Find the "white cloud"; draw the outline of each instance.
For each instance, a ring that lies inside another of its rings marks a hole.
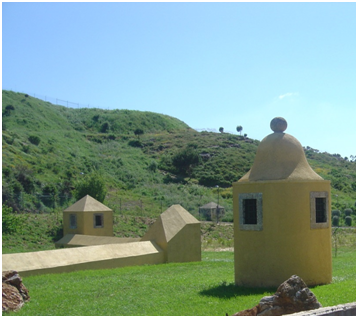
[[[298,93],[287,93],[285,94],[281,95],[280,94],[279,99],[287,98],[286,97],[298,96]]]

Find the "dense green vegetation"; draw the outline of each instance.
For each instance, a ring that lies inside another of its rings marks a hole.
[[[2,101],[3,124],[2,129],[3,142],[2,153],[2,177],[3,203],[20,213],[27,212],[45,213],[60,210],[74,202],[76,193],[82,193],[78,190],[85,187],[90,175],[95,174],[100,175],[106,195],[103,203],[114,209],[118,215],[129,215],[155,218],[170,205],[179,203],[197,218],[199,207],[212,201],[224,206],[226,213],[224,220],[232,221],[232,197],[231,184],[241,178],[251,168],[259,141],[244,136],[225,133],[197,132],[178,119],[155,113],[124,110],[82,109],[74,109],[51,104],[27,95],[3,90]],[[355,225],[355,159],[342,158],[337,154],[321,153],[315,149],[306,146],[306,154],[313,169],[324,178],[332,181],[332,209],[344,210],[351,209],[352,225]],[[342,216],[342,225],[346,223]]]
[[[44,275],[28,277],[23,279],[24,284],[29,290],[31,300],[19,311],[10,315],[39,316],[102,316],[106,315],[115,316],[215,316],[232,315],[237,312],[255,306],[262,297],[274,294],[277,288],[247,288],[235,286],[234,281],[234,261],[233,252],[203,252],[202,262],[184,263],[176,263],[120,268],[108,270],[91,270],[60,274]],[[333,260],[333,284],[311,287],[312,291],[323,306],[330,306],[356,301],[355,251],[347,248],[342,250]]]

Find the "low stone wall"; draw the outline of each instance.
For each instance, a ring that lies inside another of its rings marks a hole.
[[[339,305],[330,307],[324,307],[317,309],[309,311],[294,313],[295,314],[285,315],[286,316],[356,316],[356,302],[344,304]]]
[[[124,244],[113,244],[82,247],[78,247],[44,251],[24,253],[2,254],[2,267],[3,271],[15,270],[23,277],[46,274],[59,273],[81,270],[105,269],[129,266],[134,266],[148,264],[161,264],[166,261],[165,252],[153,242],[147,241],[143,242],[132,242]]]

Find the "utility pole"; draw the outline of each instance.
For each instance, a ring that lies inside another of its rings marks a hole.
[[[220,223],[219,222],[220,209],[219,206],[219,192],[220,188],[217,184],[216,186],[218,194],[217,206],[216,211],[216,224]]]

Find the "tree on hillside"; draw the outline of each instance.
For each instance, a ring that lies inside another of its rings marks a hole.
[[[236,128],[237,132],[239,132],[241,136],[241,130],[242,132],[243,128],[242,126],[237,126]]]
[[[98,201],[103,203],[104,200],[106,195],[107,191],[103,177],[96,171],[94,171],[89,174],[79,181],[77,183],[75,186],[74,195],[76,199],[76,200],[80,200],[82,198],[87,195],[89,195],[94,198]]]
[[[223,133],[224,132],[224,128],[222,127],[219,128],[220,133]]]
[[[192,169],[195,165],[199,164],[200,160],[200,157],[198,152],[194,149],[190,147],[186,147],[186,148],[180,150],[173,156],[172,161],[173,166],[181,173],[186,174],[190,176]]]
[[[139,136],[144,134],[144,131],[142,129],[138,128],[134,131],[134,133],[138,138],[139,140]]]
[[[110,126],[108,122],[106,122],[102,124],[100,128],[100,132],[103,133],[108,133],[108,132],[110,128]]]

